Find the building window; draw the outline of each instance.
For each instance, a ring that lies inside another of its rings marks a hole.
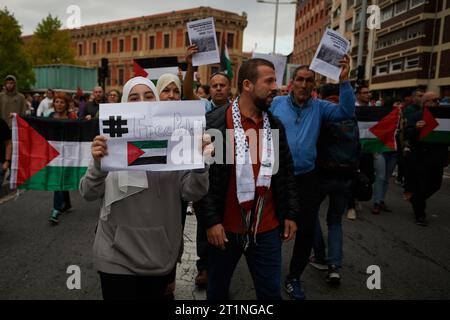
[[[118,83],[119,85],[123,85],[124,83],[124,70],[123,68],[119,68],[118,71]]]
[[[164,48],[169,48],[170,46],[170,36],[169,34],[165,34],[164,37]]]
[[[384,8],[381,12],[381,22],[384,22],[392,18],[393,8],[394,7],[390,6],[386,8]]]
[[[97,54],[97,43],[93,42],[95,43],[92,43],[92,54],[95,55]]]
[[[392,61],[390,64],[390,73],[392,73],[401,72],[403,67],[403,60],[395,60],[397,61]]]
[[[414,39],[420,37],[423,33],[423,25],[419,23],[420,24],[418,24],[408,27],[407,35],[407,39],[409,40]]]
[[[410,0],[410,9],[412,9],[421,5],[426,2],[424,1],[426,0]]]
[[[407,11],[408,1],[409,0],[403,0],[399,2],[397,2],[394,6],[394,16],[400,15],[401,14]]]
[[[155,46],[155,36],[150,36],[149,39],[149,48],[150,50],[154,50]]]
[[[333,16],[333,18],[336,18],[340,16],[341,12],[341,8],[340,6],[334,11]]]
[[[233,48],[234,46],[234,34],[232,33],[228,33],[227,36],[227,47],[229,48]]]
[[[345,23],[345,32],[348,32],[352,30],[352,19],[348,19]]]
[[[138,38],[133,38],[132,43],[132,51],[137,51],[138,49]]]
[[[84,45],[80,44],[78,46],[78,55],[81,56],[83,55],[83,46]]]
[[[216,32],[216,36],[217,42],[221,45],[222,44],[221,33],[220,32]]]
[[[411,69],[419,67],[419,57],[408,57],[406,60],[405,69]]]
[[[189,46],[190,44],[190,40],[188,34],[188,32],[185,32],[185,46]]]
[[[119,41],[119,52],[123,52],[124,50],[124,41],[125,40],[121,39]]]
[[[219,72],[219,67],[217,66],[211,66],[211,75],[215,73]]]
[[[376,74],[379,75],[387,74],[388,70],[388,64],[387,63],[378,65],[377,66]]]
[[[107,53],[111,53],[111,41],[107,41],[106,45],[107,49]]]

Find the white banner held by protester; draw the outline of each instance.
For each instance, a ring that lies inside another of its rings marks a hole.
[[[277,82],[278,87],[281,87],[283,84],[283,79],[286,66],[287,58],[286,56],[277,54],[273,55],[274,54],[266,54],[253,52],[252,58],[261,58],[269,61],[273,63],[274,65],[276,74]]]
[[[187,27],[189,39],[191,44],[197,44],[199,52],[192,56],[192,62],[193,66],[197,66],[211,64],[220,63],[220,55],[217,43],[214,21],[212,17],[206,19],[198,20],[187,23]]]
[[[341,71],[340,61],[348,51],[350,47],[350,42],[343,36],[337,32],[331,29],[326,29],[312,62],[311,61],[310,69],[333,80],[338,81]]]
[[[200,101],[165,101],[163,102],[142,102],[107,104],[100,104],[99,120],[100,124],[100,133],[107,138],[108,155],[101,159],[101,168],[105,171],[128,170],[153,171],[166,171],[187,170],[205,168],[201,153],[203,129],[205,127],[204,104]]]

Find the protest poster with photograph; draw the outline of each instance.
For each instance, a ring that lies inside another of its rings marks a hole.
[[[197,44],[199,52],[195,54],[192,57],[193,66],[197,66],[211,64],[220,63],[220,54],[217,43],[214,21],[212,17],[194,21],[187,23],[187,27],[189,39],[191,44]]]
[[[278,87],[281,87],[283,83],[284,74],[286,66],[287,58],[286,56],[278,54],[266,54],[253,52],[252,58],[261,58],[269,61],[273,63],[274,64]]]
[[[339,33],[331,29],[326,29],[310,66],[311,70],[323,75],[338,82],[341,71],[340,61],[348,51],[350,47],[350,42],[343,36]]]
[[[108,155],[101,159],[101,167],[103,171],[131,170],[146,171],[172,171],[205,168],[201,152],[203,131],[206,124],[204,106],[203,101],[162,101],[160,102],[143,102],[104,104],[100,104],[99,117],[100,133],[107,138]]]

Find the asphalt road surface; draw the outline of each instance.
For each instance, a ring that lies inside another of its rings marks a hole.
[[[303,284],[308,299],[450,299],[450,179],[445,177],[443,188],[429,200],[428,217],[430,224],[427,228],[414,225],[410,204],[402,200],[400,187],[391,183],[386,203],[395,211],[375,216],[370,213],[371,202],[363,203],[363,210],[359,212],[357,220],[351,221],[343,217],[344,243],[344,261],[341,274],[342,282],[338,288],[330,287],[324,280],[326,274],[308,266],[303,276]],[[100,283],[96,272],[93,268],[91,251],[100,202],[84,202],[76,191],[71,192],[73,211],[62,215],[58,226],[51,226],[48,221],[53,199],[53,192],[24,191],[17,199],[11,196],[0,199],[0,299],[101,299]],[[255,299],[253,284],[243,258],[235,271],[229,295],[234,299]],[[81,273],[81,289],[68,290],[66,283],[69,276],[67,269],[72,265],[79,266]],[[379,267],[381,289],[367,289],[367,279],[372,275],[367,273],[367,268],[374,265]],[[203,299],[204,294],[192,285],[192,292],[179,291],[176,299]],[[283,247],[283,278],[287,272],[293,241]],[[195,225],[187,228],[185,237],[195,240]],[[183,260],[195,270],[192,265],[195,258]],[[326,203],[321,209],[321,218],[325,216]],[[326,235],[326,226],[322,218],[322,225]]]

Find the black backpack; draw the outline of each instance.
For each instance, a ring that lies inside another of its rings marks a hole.
[[[357,120],[354,118],[336,122],[327,122],[322,126],[318,142],[317,155],[317,166],[320,172],[351,178],[355,176],[358,170],[361,147],[359,139],[359,129]]]

